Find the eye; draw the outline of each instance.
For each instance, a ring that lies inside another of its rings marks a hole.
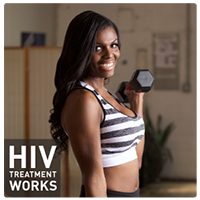
[[[111,43],[111,48],[114,48],[112,49],[118,48],[118,44],[117,43],[113,43],[112,45]]]
[[[100,46],[96,46],[96,51],[98,51],[102,50],[102,47]]]

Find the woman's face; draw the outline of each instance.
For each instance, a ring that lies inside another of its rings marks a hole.
[[[96,42],[96,50],[92,58],[89,70],[90,77],[99,78],[108,78],[112,76],[113,76],[116,63],[120,55],[120,51],[118,47],[118,40],[117,35],[113,27],[108,27],[103,30],[100,30],[97,35]]]

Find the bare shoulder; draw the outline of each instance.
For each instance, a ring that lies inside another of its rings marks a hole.
[[[97,108],[95,110],[99,108],[99,104],[98,101],[95,96],[92,92],[85,89],[78,89],[70,93],[66,100],[64,107],[64,111],[67,107],[68,110],[74,109],[72,110],[81,111],[83,109],[85,110],[93,108]]]
[[[79,100],[79,99],[88,101],[92,100],[90,101],[95,100],[96,102],[96,98],[92,92],[86,89],[85,89],[79,88],[81,89],[77,89],[70,93],[67,99],[69,101]]]
[[[69,123],[73,120],[80,121],[78,122],[85,120],[83,121],[92,120],[97,120],[100,118],[102,111],[99,103],[94,94],[90,91],[83,89],[78,89],[72,92],[71,92],[67,98],[62,111],[61,119],[61,123],[68,121]]]

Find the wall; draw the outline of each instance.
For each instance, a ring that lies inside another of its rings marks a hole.
[[[4,5],[4,46],[21,46],[21,32],[30,32],[45,33],[46,35],[46,45],[51,46],[55,45],[55,41],[56,15],[56,4],[11,4],[9,3]]]
[[[4,132],[4,139],[52,139],[50,132],[50,126],[49,121],[50,109],[52,109],[52,99],[55,92],[55,88],[53,80],[54,78],[56,63],[61,52],[61,48],[57,47],[31,47],[26,48],[14,47],[4,49],[4,61],[5,65],[4,70]],[[60,179],[61,185],[61,197],[69,196],[68,185],[68,156],[62,153],[60,164],[61,175]]]
[[[152,38],[154,33],[177,33],[179,36],[179,90],[158,90],[152,89],[152,91],[145,95],[145,105],[148,105],[153,122],[156,123],[157,115],[162,113],[163,119],[162,128],[166,127],[170,122],[174,122],[176,126],[167,143],[167,147],[171,149],[174,159],[173,163],[167,162],[162,173],[162,178],[181,179],[196,179],[196,5],[192,3],[191,8],[190,32],[191,36],[190,53],[190,69],[191,91],[188,93],[183,92],[182,87],[186,80],[186,19],[187,15],[186,8],[186,4],[59,4],[57,8],[57,33],[56,42],[58,46],[62,46],[65,32],[72,18],[84,10],[92,10],[102,14],[114,21],[119,28],[121,36],[122,46],[121,57],[118,62],[114,75],[111,79],[107,87],[111,92],[115,93],[119,83],[130,78],[132,73],[135,69],[144,67],[154,71],[153,62],[153,40]],[[137,54],[141,49],[145,50],[146,61],[140,59]]]

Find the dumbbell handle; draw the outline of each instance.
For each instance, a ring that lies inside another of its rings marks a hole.
[[[129,82],[130,86],[137,92],[148,92],[152,87],[154,83],[155,79],[151,73],[148,69],[144,69],[142,70],[136,70],[133,74],[130,81]],[[125,103],[129,102],[128,99],[128,98],[124,93],[124,91],[128,82],[122,82],[119,86],[117,90],[116,95],[119,99],[121,101]]]

